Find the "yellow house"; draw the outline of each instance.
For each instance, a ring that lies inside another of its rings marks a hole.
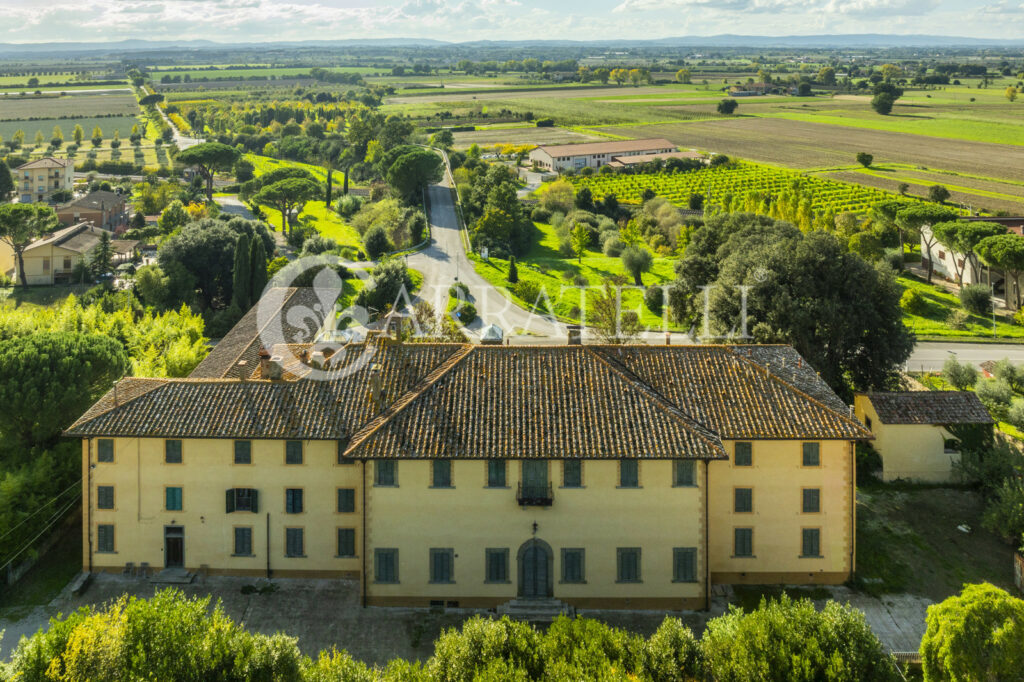
[[[857,418],[869,428],[875,437],[874,445],[882,458],[882,476],[885,481],[901,479],[925,482],[949,482],[955,479],[955,466],[960,460],[959,442],[949,428],[958,425],[993,425],[993,420],[975,393],[968,391],[917,391],[913,392],[888,392],[859,394],[855,396],[855,411]]]
[[[234,575],[359,579],[364,605],[495,607],[513,599],[554,598],[579,608],[706,608],[713,583],[842,583],[854,571],[854,442],[871,436],[791,348],[783,346],[618,347],[593,345],[544,347],[409,343],[381,337],[339,348],[301,346],[273,347],[297,356],[252,358],[258,329],[250,313],[189,379],[123,379],[67,431],[83,440],[84,570],[119,571],[127,564]]]
[[[74,164],[73,160],[50,157],[44,157],[21,165],[12,170],[12,178],[15,184],[15,191],[19,195],[21,203],[35,203],[47,201],[57,191],[69,192],[73,191],[74,177]]]
[[[86,259],[89,254],[100,242],[103,234],[112,233],[89,223],[81,223],[57,230],[35,241],[25,248],[22,258],[24,265],[27,285],[47,285],[71,280],[75,266]],[[115,263],[118,259],[130,259],[139,242],[132,240],[121,240],[111,239]],[[13,279],[20,282],[20,276],[16,271]],[[0,254],[0,263],[4,262]]]

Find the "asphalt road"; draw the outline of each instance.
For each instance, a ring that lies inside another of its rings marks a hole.
[[[1016,364],[1024,364],[1024,344],[970,343],[928,342],[919,342],[907,363],[907,370],[912,371],[940,371],[943,364],[950,355],[955,355],[960,362],[968,362],[978,365],[983,361],[1008,358]]]

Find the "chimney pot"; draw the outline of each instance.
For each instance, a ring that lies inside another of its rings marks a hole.
[[[268,359],[268,375],[265,377],[275,381],[282,379],[284,371],[283,358],[280,356],[274,356]]]

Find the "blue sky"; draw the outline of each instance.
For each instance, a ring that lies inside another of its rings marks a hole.
[[[79,0],[0,0],[4,18],[0,33],[1,42],[94,41],[129,38],[198,38],[229,42],[271,40],[415,37],[458,41],[480,39],[584,39],[647,38],[727,33],[769,35],[840,33],[923,33],[977,37],[1020,38],[1020,20],[1024,13],[1024,0],[413,0],[370,2],[363,0],[93,0],[85,4]]]

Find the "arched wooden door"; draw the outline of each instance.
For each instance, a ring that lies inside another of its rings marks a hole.
[[[544,541],[537,539],[532,539],[523,544],[518,552],[519,574],[519,586],[518,593],[519,597],[527,599],[534,598],[548,598],[552,596],[553,557],[550,546]]]

